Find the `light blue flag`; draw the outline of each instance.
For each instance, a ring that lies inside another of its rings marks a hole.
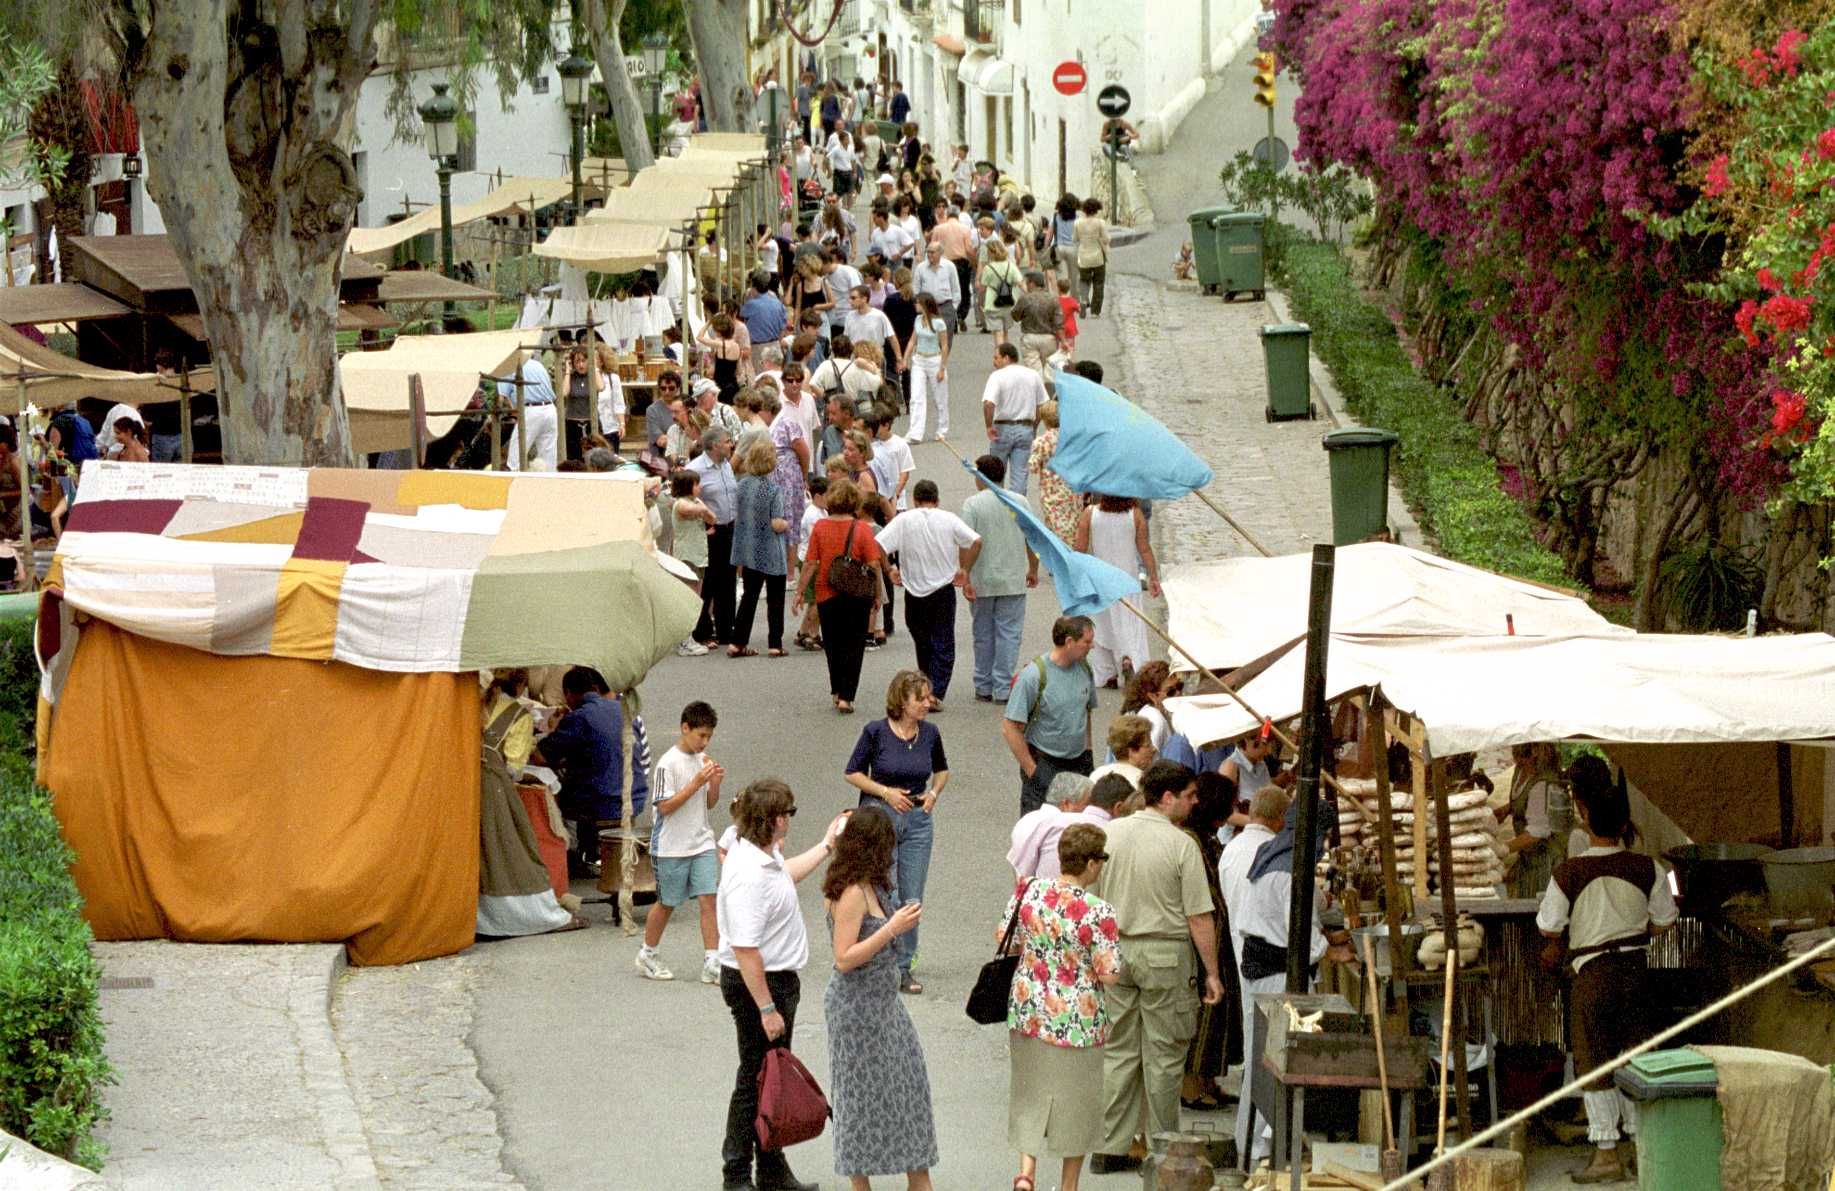
[[[1035,515],[1023,496],[1017,496],[999,485],[985,484],[1000,502],[1013,513],[1030,547],[1042,560],[1051,576],[1064,614],[1092,616],[1108,608],[1124,597],[1140,594],[1141,588],[1137,578],[1094,556],[1073,551]],[[964,460],[961,465],[973,475],[980,476],[972,464]]]
[[[1059,413],[1058,447],[1047,465],[1075,491],[1150,500],[1174,500],[1212,482],[1213,470],[1168,429],[1127,398],[1081,376],[1059,370],[1055,379]]]

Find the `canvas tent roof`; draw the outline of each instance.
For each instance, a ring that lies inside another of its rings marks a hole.
[[[350,417],[354,449],[363,452],[403,449],[412,445],[408,418],[410,376],[420,375],[431,436],[444,434],[467,407],[483,375],[506,375],[520,363],[523,349],[540,345],[541,328],[467,334],[398,336],[386,351],[348,352],[339,361],[340,385]]]
[[[763,134],[723,132],[704,132],[696,135],[691,139],[685,155],[718,151],[738,152],[761,157],[766,151],[766,140]]]
[[[42,409],[71,405],[88,396],[134,405],[178,399],[176,380],[155,374],[118,371],[70,358],[40,344],[5,325],[0,325],[0,414],[15,415],[21,410],[19,379],[25,377],[26,400]],[[193,391],[209,391],[213,386],[209,371],[191,373],[190,382]]]
[[[1384,543],[1362,543],[1337,549],[1331,624],[1334,632],[1391,635],[1505,635],[1507,613],[1518,635],[1602,635],[1629,632],[1608,622],[1574,594],[1476,568],[1409,547]],[[1245,665],[1304,638],[1311,576],[1310,554],[1301,553],[1270,558],[1244,557],[1171,568],[1164,577],[1170,636],[1207,666],[1221,672]],[[1170,652],[1174,672],[1197,668],[1177,650]]]
[[[1528,742],[1577,739],[1654,744],[1835,740],[1835,638],[1822,633],[1755,638],[1654,634],[1536,637],[1520,636],[1458,637],[1380,636],[1334,633],[1328,650],[1327,699],[1375,687],[1388,703],[1420,719],[1433,755],[1442,756]],[[1196,743],[1209,743],[1252,732],[1258,723],[1225,693],[1169,700],[1174,728]],[[1296,646],[1239,690],[1250,705],[1275,720],[1299,715],[1305,649]]]
[[[677,243],[678,239],[666,225],[652,223],[588,222],[578,226],[555,228],[534,250],[536,255],[553,258],[599,272],[632,272],[650,265]]]
[[[645,187],[634,186],[613,191],[607,195],[604,206],[589,213],[582,222],[587,225],[602,223],[652,223],[675,228],[700,218],[700,209],[711,201],[712,186],[699,178],[662,178],[658,183]]]
[[[452,226],[456,228],[478,220],[514,211],[525,212],[546,207],[571,196],[572,182],[567,178],[508,177],[480,199],[455,205],[451,214]],[[441,224],[438,206],[429,205],[397,222],[379,227],[352,227],[347,244],[348,253],[363,256],[385,252],[421,234],[439,231]],[[597,185],[587,180],[585,187],[597,191]]]
[[[594,665],[617,690],[631,685],[688,633],[698,612],[698,598],[658,563],[649,539],[640,480],[598,475],[127,465],[90,461],[46,580],[70,607],[134,634],[223,656],[266,656],[342,662],[365,669],[397,673],[464,672],[504,666],[574,664]]]

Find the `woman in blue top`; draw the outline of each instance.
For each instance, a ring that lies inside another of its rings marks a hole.
[[[950,776],[939,729],[928,723],[932,689],[929,680],[915,670],[901,670],[894,676],[887,690],[885,718],[867,723],[846,766],[845,779],[862,792],[861,805],[879,801],[893,820],[897,840],[892,879],[896,907],[922,899],[932,850],[934,808]],[[924,991],[911,972],[919,930],[915,927],[896,940],[900,992],[916,995]]]
[[[761,587],[765,593],[767,608],[768,656],[784,658],[783,631],[789,521],[784,492],[771,477],[777,466],[776,450],[769,438],[757,437],[734,460],[740,477],[736,489],[736,507],[730,556],[732,565],[741,572],[742,594],[735,616],[733,642],[728,649],[729,658],[757,656],[749,642]]]

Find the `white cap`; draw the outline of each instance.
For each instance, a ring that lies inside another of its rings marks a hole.
[[[876,185],[896,185],[896,179],[889,173],[882,173],[876,180]]]
[[[704,377],[696,380],[691,389],[691,395],[697,398],[707,392],[718,392],[718,385],[710,379]]]

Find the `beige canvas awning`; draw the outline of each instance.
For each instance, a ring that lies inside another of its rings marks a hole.
[[[398,336],[386,351],[348,353],[339,359],[340,383],[352,430],[353,445],[359,453],[410,448],[411,430],[408,418],[410,376],[420,375],[430,436],[444,435],[469,404],[483,375],[505,375],[519,365],[524,349],[541,343],[542,328],[450,335]]]
[[[452,226],[456,228],[481,219],[512,212],[525,213],[544,208],[571,196],[572,183],[570,178],[509,177],[480,199],[452,207]],[[347,244],[348,252],[358,255],[371,255],[385,252],[419,235],[438,231],[441,225],[438,207],[431,205],[395,223],[380,227],[352,229]],[[587,179],[583,188],[598,193],[598,185]]]
[[[702,180],[669,178],[643,188],[636,186],[612,191],[606,197],[604,206],[589,213],[584,220],[584,224],[615,223],[655,224],[676,227],[698,220],[701,208],[712,200],[712,187]]]
[[[763,134],[719,132],[703,132],[693,136],[684,155],[717,151],[741,152],[756,156],[763,156],[767,149],[766,140]]]
[[[8,326],[0,325],[0,413],[15,415],[21,409],[20,382],[25,381],[25,400],[43,410],[70,405],[88,396],[133,405],[178,400],[178,380],[174,377],[114,370],[71,358],[41,345]],[[214,386],[208,370],[192,372],[190,382],[193,392],[208,391]]]
[[[552,258],[598,272],[633,272],[653,264],[680,240],[666,225],[646,223],[590,222],[574,227],[557,228],[534,250],[536,255]]]

